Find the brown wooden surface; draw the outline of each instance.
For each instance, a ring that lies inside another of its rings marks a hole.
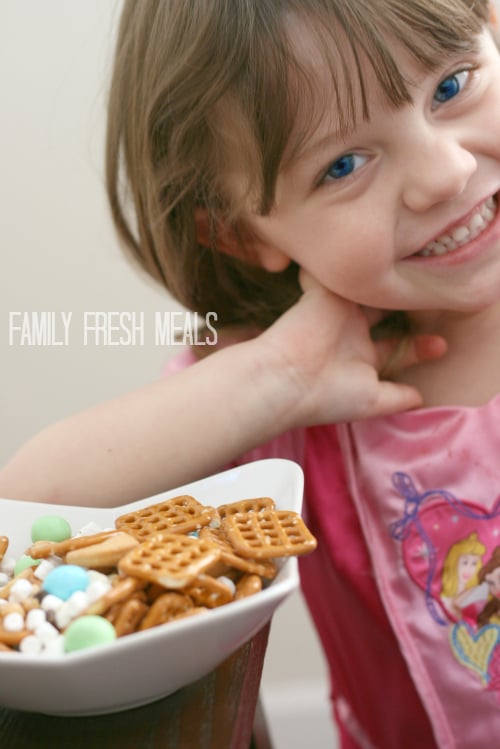
[[[245,749],[251,745],[258,749],[268,749],[270,745],[261,710],[257,711],[258,729],[252,743],[252,731],[269,629],[268,624],[251,640],[208,676],[164,699],[143,707],[105,716],[70,718],[50,716],[0,709],[0,747],[7,749],[155,749]]]

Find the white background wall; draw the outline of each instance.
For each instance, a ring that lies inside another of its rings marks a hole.
[[[0,276],[0,465],[30,436],[54,420],[157,378],[164,362],[179,350],[150,345],[131,347],[84,346],[80,318],[84,311],[143,311],[147,326],[156,311],[179,309],[170,298],[125,260],[115,238],[107,210],[103,184],[104,100],[114,31],[120,6],[115,0],[0,0],[0,89],[1,93],[0,162],[1,271]],[[322,749],[320,721],[324,722],[326,685],[321,654],[301,599],[297,594],[283,608],[274,621],[264,678],[266,700],[278,748],[302,747],[314,721],[315,749]],[[72,311],[73,317],[68,346],[33,347],[9,344],[9,313],[17,311]],[[290,705],[296,717],[305,715],[298,725],[290,721]]]

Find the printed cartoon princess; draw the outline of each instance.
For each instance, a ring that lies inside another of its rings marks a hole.
[[[468,618],[465,614],[464,610],[474,603],[475,597],[472,591],[476,591],[484,602],[483,588],[478,587],[483,581],[480,577],[483,556],[486,552],[486,547],[479,541],[477,533],[473,532],[467,537],[457,542],[451,546],[445,558],[442,576],[441,601],[447,614],[454,620]],[[496,600],[500,610],[500,600]],[[500,565],[500,558],[497,564]]]
[[[477,620],[479,628],[489,623],[500,624],[500,546],[497,546],[494,550],[491,558],[482,568],[479,573],[479,583],[487,583],[490,596],[488,601],[480,613]]]

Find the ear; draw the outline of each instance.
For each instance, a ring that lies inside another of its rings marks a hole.
[[[231,256],[242,259],[251,264],[260,266],[270,272],[280,272],[286,269],[292,260],[287,255],[277,248],[269,246],[249,231],[243,228],[238,234],[233,228],[222,222],[218,222],[215,230],[207,211],[203,208],[195,208],[196,235],[199,244],[205,247],[210,247],[215,237],[216,249]],[[248,253],[243,258],[242,251],[242,242]]]

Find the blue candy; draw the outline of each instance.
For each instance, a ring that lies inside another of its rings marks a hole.
[[[57,567],[50,571],[45,578],[42,587],[48,593],[52,594],[65,601],[76,591],[84,591],[88,587],[90,580],[88,570],[76,565],[65,564]]]

